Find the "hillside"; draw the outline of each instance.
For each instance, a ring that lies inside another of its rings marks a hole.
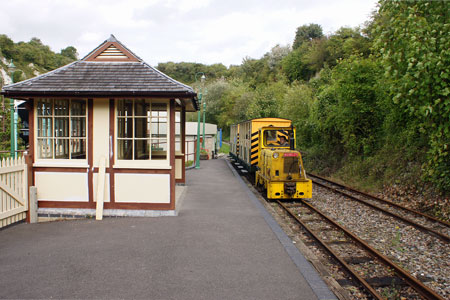
[[[28,42],[14,42],[6,35],[0,34],[0,90],[3,85],[7,85],[12,83],[12,77],[14,77],[14,82],[18,82],[50,71],[67,64],[77,59],[77,51],[74,47],[70,46],[63,49],[58,53],[54,53],[49,46],[45,45],[37,38],[33,38]],[[0,136],[0,150],[10,150],[10,108],[9,103],[6,103],[4,98],[0,95],[0,125],[1,129]],[[11,59],[16,67],[16,70],[13,74],[9,68]],[[23,142],[19,139],[19,148],[23,147]]]
[[[77,52],[76,48],[69,46],[57,53],[53,52],[49,46],[45,45],[37,38],[33,38],[28,42],[18,42],[16,43],[7,36],[0,33],[0,84],[6,85],[11,83],[11,72],[7,69],[12,58],[13,62],[17,69],[14,75],[15,82],[30,78],[65,65],[77,59]]]

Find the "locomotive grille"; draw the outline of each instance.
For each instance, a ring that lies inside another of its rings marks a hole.
[[[296,173],[298,170],[298,157],[285,157],[284,160],[284,173],[287,174],[291,173]]]

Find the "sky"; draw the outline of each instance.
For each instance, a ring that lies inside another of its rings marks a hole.
[[[283,46],[292,44],[297,27],[312,23],[320,24],[325,34],[329,34],[344,26],[356,27],[361,25],[370,18],[371,12],[376,9],[376,0],[137,0],[0,0],[0,34],[6,34],[15,42],[23,41],[27,42],[35,36],[57,53],[68,46],[74,46],[78,51],[80,59],[103,42],[112,34],[127,47],[149,64],[155,66],[161,62],[196,62],[206,64],[222,63],[226,66],[241,64],[244,57],[260,58],[278,44]]]

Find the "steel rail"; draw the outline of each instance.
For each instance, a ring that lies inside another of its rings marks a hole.
[[[331,180],[321,176],[311,173],[306,174],[309,176],[315,177],[319,179],[340,187],[355,193],[357,193],[377,201],[402,209],[415,214],[419,215],[432,221],[434,221],[446,226],[450,227],[450,222],[444,221],[424,213],[403,206],[388,200],[383,199],[374,195],[357,190],[349,186],[335,182]]]
[[[302,200],[301,202],[310,209],[318,214],[325,219],[331,224],[341,230],[354,241],[360,245],[373,256],[391,268],[406,282],[421,295],[426,299],[432,300],[433,299],[444,300],[441,296],[418,280],[414,277],[408,272],[396,264],[387,257],[348,230],[344,227],[337,223],[322,212],[310,204]]]
[[[384,213],[400,220],[404,222],[417,228],[418,229],[435,236],[448,243],[450,242],[450,237],[438,231],[417,223],[411,220],[390,211],[378,206],[368,202],[359,198],[344,192],[334,188],[326,185],[315,180],[311,180],[316,184],[323,187],[331,190],[335,192],[351,199],[359,202],[374,209],[378,210]]]
[[[299,218],[287,207],[281,201],[277,201],[277,203],[303,227],[317,242],[331,254],[331,256],[337,260],[357,282],[358,282],[376,299],[381,300],[385,300],[367,281],[363,278],[343,259],[330,247],[313,231]]]

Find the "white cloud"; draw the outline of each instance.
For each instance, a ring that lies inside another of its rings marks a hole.
[[[33,37],[38,37],[56,52],[68,46],[75,46],[82,57],[95,48],[112,33],[128,47],[150,64],[155,65],[159,62],[172,61],[193,61],[207,64],[221,62],[225,64],[240,64],[245,56],[259,58],[277,44],[291,44],[297,27],[309,23],[321,24],[325,33],[332,32],[342,26],[357,26],[368,20],[370,12],[375,8],[376,0],[315,0],[285,0],[281,1],[263,0],[134,0],[33,0],[9,0],[4,2],[0,11],[0,29],[16,42],[29,40]]]

